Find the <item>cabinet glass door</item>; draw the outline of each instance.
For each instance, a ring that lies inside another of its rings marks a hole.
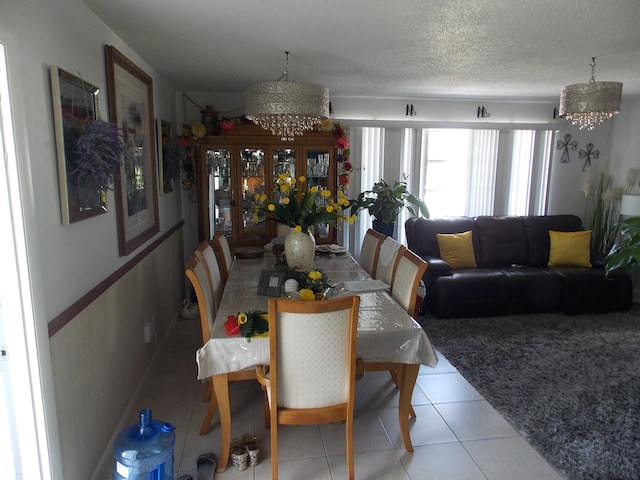
[[[266,194],[265,175],[265,154],[263,149],[257,148],[244,148],[240,150],[240,182],[242,205],[240,226],[239,233],[239,240],[260,243],[267,239],[266,223],[263,216],[257,215],[254,207],[259,205],[259,199],[261,195]]]
[[[287,148],[285,149],[277,149],[273,150],[273,184],[275,184],[280,175],[286,175],[292,178],[296,178],[296,156],[295,149]],[[274,201],[278,203],[281,199],[278,192],[274,192]]]
[[[330,167],[332,161],[329,149],[325,148],[318,149],[309,147],[306,151],[306,175],[309,187],[317,186],[319,190],[330,190],[332,195],[335,196],[336,192],[332,190],[334,183],[331,174],[332,169]],[[316,226],[315,234],[317,238],[324,239],[329,237],[330,230],[328,224],[321,224]],[[326,199],[319,197],[319,201],[326,201]]]
[[[231,155],[229,150],[224,148],[217,149],[208,149],[206,152],[206,162],[209,174],[209,229],[212,238],[215,232],[222,232],[230,241],[232,237],[232,213],[231,206],[232,193],[231,170]]]

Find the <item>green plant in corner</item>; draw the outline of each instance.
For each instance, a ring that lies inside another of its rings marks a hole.
[[[613,246],[611,250],[605,258],[605,270],[607,275],[614,271],[620,269],[630,273],[640,265],[640,217],[632,217],[622,221],[620,225],[620,236]]]
[[[399,214],[404,207],[414,215],[419,216],[421,213],[425,218],[429,218],[429,212],[425,203],[415,195],[409,192],[406,180],[408,176],[404,176],[402,180],[396,181],[392,184],[386,182],[382,179],[374,184],[372,189],[360,193],[356,199],[349,201],[350,211],[352,214],[356,215],[363,210],[367,210],[370,215],[374,217],[376,221],[386,225],[391,225],[395,223]]]

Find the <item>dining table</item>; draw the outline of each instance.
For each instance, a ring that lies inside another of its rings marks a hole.
[[[332,287],[327,296],[331,298],[347,295],[358,295],[361,299],[358,320],[357,343],[357,356],[362,359],[365,365],[394,365],[399,393],[398,409],[400,432],[406,451],[413,452],[409,429],[409,418],[413,413],[411,399],[420,365],[435,367],[437,363],[436,352],[423,329],[391,296],[387,287],[372,279],[348,252],[340,255],[332,254],[324,255],[316,254],[313,267],[326,275]],[[280,278],[286,269],[277,256],[267,251],[262,257],[255,259],[234,259],[216,315],[210,338],[196,353],[199,380],[211,379],[219,410],[222,444],[217,471],[222,472],[227,468],[231,439],[231,411],[229,395],[228,375],[269,363],[269,339],[265,336],[243,337],[239,334],[229,335],[224,325],[229,316],[252,310],[267,310],[270,296],[258,294],[261,277],[265,278],[264,272],[279,272]],[[282,296],[287,296],[282,288]]]

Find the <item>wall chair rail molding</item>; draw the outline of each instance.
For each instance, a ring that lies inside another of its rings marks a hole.
[[[184,224],[184,219],[180,221],[159,237],[124,265],[110,275],[66,309],[50,321],[48,323],[48,329],[49,337],[53,336],[108,289],[138,264],[178,230],[182,228]]]

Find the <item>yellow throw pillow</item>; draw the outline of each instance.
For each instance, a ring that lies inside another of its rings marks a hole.
[[[450,264],[453,269],[476,268],[477,266],[475,258],[471,230],[466,232],[454,234],[437,234],[437,239],[440,251],[440,255],[443,260]]]
[[[563,265],[591,267],[590,256],[590,244],[592,231],[561,232],[549,230],[550,242],[550,251],[548,265],[549,267]]]

